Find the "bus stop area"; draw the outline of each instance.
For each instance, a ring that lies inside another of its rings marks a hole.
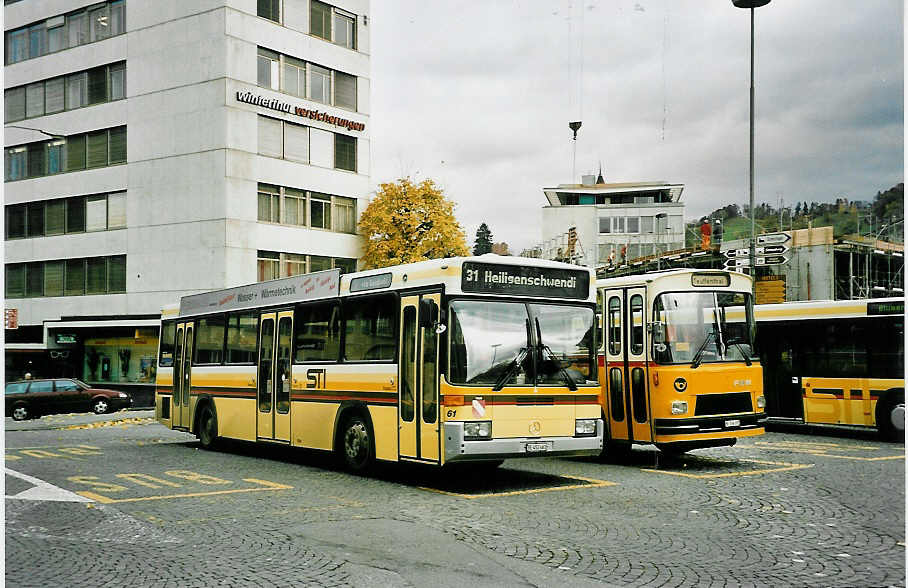
[[[873,586],[905,584],[905,445],[881,440],[871,433],[786,426],[723,448],[704,449],[669,459],[653,447],[634,448],[629,454],[608,459],[581,458],[508,460],[496,470],[459,467],[447,471],[385,463],[368,477],[345,473],[325,453],[231,442],[218,451],[201,451],[194,436],[160,427],[149,410],[104,415],[60,415],[19,423],[6,418],[6,585],[15,586],[177,585],[182,586],[635,586]]]

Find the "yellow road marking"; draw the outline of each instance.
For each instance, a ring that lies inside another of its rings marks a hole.
[[[91,499],[104,504],[122,503],[144,501],[159,500],[177,498],[188,498],[208,496],[229,494],[292,489],[292,486],[251,478],[244,478],[245,482],[260,484],[261,487],[202,492],[152,496],[132,498],[114,499],[89,491],[85,491],[77,492],[78,495]]]
[[[749,447],[759,447],[773,449],[780,449],[795,453],[800,453],[833,458],[866,461],[877,461],[899,459],[904,459],[904,455],[892,455],[876,457],[867,457],[851,455],[840,455],[828,452],[832,450],[845,452],[852,451],[877,451],[882,448],[875,446],[844,446],[833,443],[787,442],[778,442],[758,441]]]
[[[754,475],[803,469],[812,467],[816,464],[795,464],[783,462],[774,462],[761,460],[747,459],[743,459],[738,461],[756,463],[766,465],[776,465],[781,467],[756,470],[741,472],[733,472],[713,474],[696,474],[681,472],[643,468],[642,471],[672,475],[697,479],[706,479],[741,476]]]
[[[546,492],[553,491],[600,487],[613,486],[618,484],[615,482],[604,481],[580,476],[559,476],[563,478],[579,480],[589,482],[586,484],[577,484],[562,486],[495,493],[485,494],[468,494],[452,492],[442,490],[428,487],[419,487],[419,489],[446,495],[469,499],[473,499],[493,497],[501,497]]]

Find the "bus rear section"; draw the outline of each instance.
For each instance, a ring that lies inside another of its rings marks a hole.
[[[801,422],[808,424],[877,428],[884,438],[897,440],[904,437],[904,298],[889,299],[793,302],[763,305],[756,307],[757,337],[764,369],[768,416],[775,421]]]
[[[717,271],[676,270],[662,273],[599,281],[604,336],[599,360],[603,415],[608,427],[606,448],[625,449],[631,444],[654,444],[666,453],[679,453],[694,449],[734,445],[739,438],[764,434],[764,399],[761,367],[754,351],[754,323],[749,278],[741,274]]]

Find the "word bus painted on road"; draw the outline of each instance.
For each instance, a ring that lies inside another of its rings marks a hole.
[[[744,274],[713,270],[677,270],[597,280],[601,335],[598,339],[602,413],[607,425],[605,451],[622,451],[634,444],[654,444],[666,453],[678,453],[700,448],[733,445],[739,438],[764,434],[764,400],[761,368],[755,351],[752,279]]]
[[[416,462],[438,465],[462,461],[481,461],[495,465],[510,457],[599,454],[604,428],[600,415],[595,349],[595,300],[591,270],[551,261],[489,255],[476,258],[450,258],[340,275],[334,270],[184,297],[180,305],[163,309],[156,397],[156,418],[167,427],[196,433],[203,447],[212,447],[221,437],[335,451],[351,470],[366,470],[375,460]]]
[[[804,423],[874,427],[886,438],[899,439],[904,435],[904,298],[888,299],[799,302],[760,305],[756,307],[757,336],[764,367],[764,385],[767,391],[767,414],[772,417],[795,419]]]

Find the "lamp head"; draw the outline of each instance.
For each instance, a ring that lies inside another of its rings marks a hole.
[[[733,6],[740,8],[758,8],[764,6],[770,2],[770,0],[732,0]]]

